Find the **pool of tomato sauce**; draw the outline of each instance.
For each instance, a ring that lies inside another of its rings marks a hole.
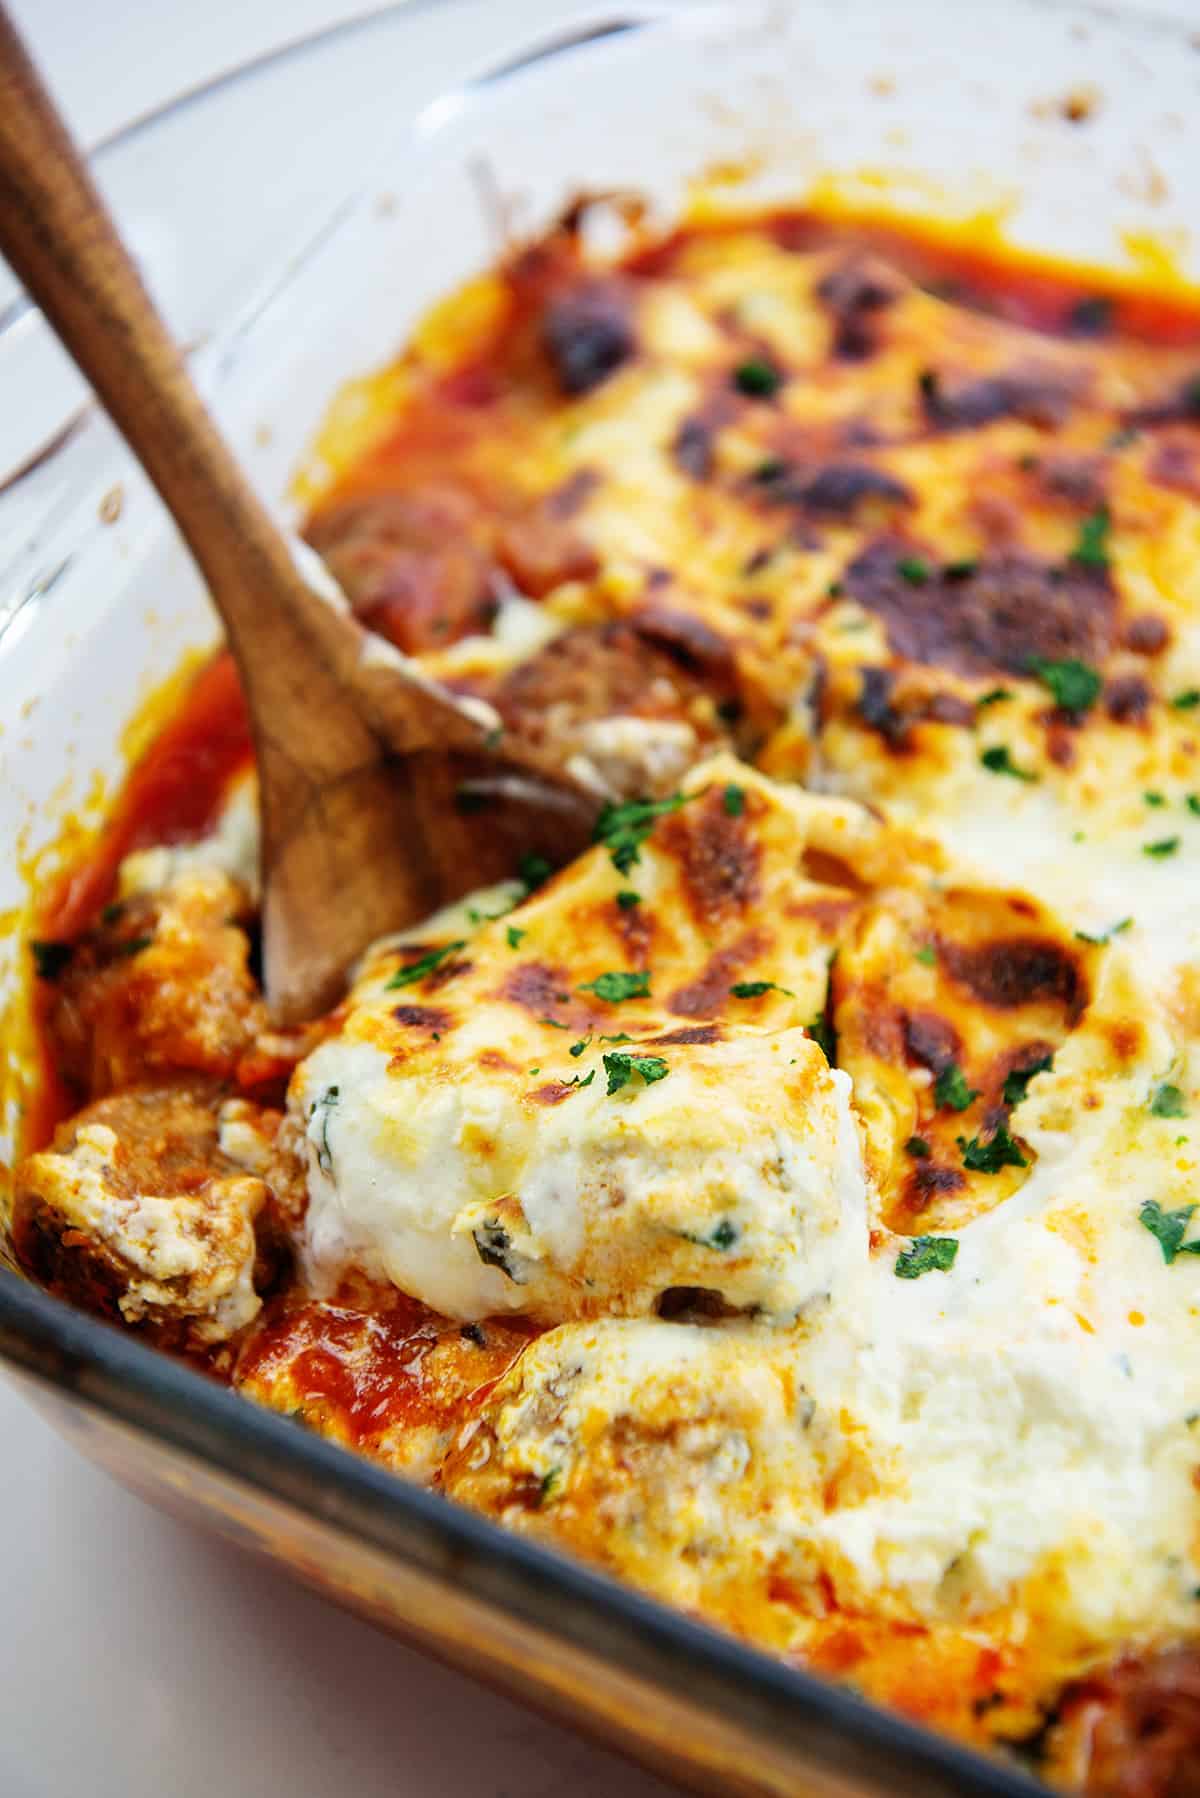
[[[383,1434],[398,1427],[445,1426],[466,1416],[483,1403],[538,1331],[520,1320],[491,1320],[481,1326],[461,1326],[437,1316],[398,1291],[366,1300],[347,1291],[331,1302],[283,1300],[275,1305],[247,1343],[238,1363],[238,1382],[269,1390],[273,1378],[286,1377],[289,1399],[313,1422],[332,1422],[358,1447],[369,1450]]]
[[[1200,344],[1200,304],[972,244],[948,245],[941,234],[883,222],[838,220],[789,210],[759,221],[783,248],[799,251],[838,246],[877,253],[920,283],[957,302],[1050,335],[1080,335],[1083,316],[1090,334],[1128,337],[1165,348]],[[228,653],[220,653],[198,674],[176,713],[132,770],[95,846],[50,887],[39,910],[38,936],[69,941],[93,925],[111,896],[121,858],[141,846],[195,840],[213,827],[230,779],[253,759],[249,726],[235,669]],[[423,1373],[432,1349],[456,1329],[412,1301],[388,1294],[387,1303],[369,1312],[370,1334],[364,1342],[362,1310],[300,1303],[286,1295],[273,1301],[243,1352],[238,1379],[288,1369],[296,1399],[336,1416],[349,1439],[368,1450],[384,1429],[403,1422],[433,1422],[448,1415]],[[489,339],[449,372],[420,384],[395,427],[339,481],[323,503],[450,475],[472,443],[521,411],[531,378],[543,396],[550,391],[536,351],[536,319],[548,280],[546,259],[536,252],[515,258],[508,272],[509,298]],[[745,228],[746,220],[689,225],[632,253],[624,266],[635,279],[668,275],[694,237]],[[456,1398],[459,1416],[495,1383],[535,1331],[491,1323],[486,1332],[503,1331],[497,1352],[476,1347],[478,1385],[464,1385]],[[73,1105],[58,1083],[43,1029],[44,1080],[38,1104],[31,1110],[30,1145],[44,1142]],[[574,251],[562,240],[552,259],[559,280]]]

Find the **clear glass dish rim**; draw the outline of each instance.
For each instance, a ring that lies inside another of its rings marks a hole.
[[[784,1663],[418,1486],[236,1394],[0,1265],[0,1361],[61,1396],[358,1541],[598,1657],[617,1655],[652,1688],[675,1689],[687,1702],[732,1706],[747,1732],[786,1737],[796,1757],[845,1780],[849,1771],[837,1751],[849,1752],[880,1794],[975,1794],[979,1798],[1030,1798],[1049,1789],[1014,1765],[990,1758],[856,1695],[847,1687]],[[391,0],[385,4],[281,45],[188,89],[108,135],[92,148],[93,157],[120,149],[178,113],[293,56],[319,54],[322,45],[404,17],[418,30],[423,14],[460,0]],[[491,86],[534,65],[616,33],[667,28],[686,12],[705,10],[706,0],[656,6],[653,0],[614,0],[610,8],[590,8],[591,24],[541,39],[502,64],[457,83],[416,117],[402,141],[417,142],[434,108],[468,105]],[[1008,0],[1027,13],[1076,17],[1103,29],[1123,28],[1168,38],[1193,55],[1193,32],[1183,19],[1094,0]],[[304,252],[219,338],[228,344],[268,324],[273,304],[306,270]],[[318,255],[355,196],[349,195],[310,241],[309,255]],[[0,320],[1,331],[15,314],[11,306]]]

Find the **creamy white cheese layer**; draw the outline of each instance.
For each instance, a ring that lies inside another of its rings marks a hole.
[[[827,1069],[820,1051],[800,1030],[740,1033],[725,1043],[669,1048],[670,1075],[648,1085],[635,1071],[626,1087],[610,1093],[599,1045],[565,1066],[581,1085],[556,1104],[522,1100],[504,1069],[496,1076],[468,1060],[463,1033],[485,1034],[497,1021],[483,1008],[457,1031],[456,1062],[413,1071],[393,1069],[386,1051],[368,1043],[332,1040],[307,1059],[293,1085],[292,1101],[306,1117],[310,1155],[308,1249],[313,1273],[327,1280],[348,1266],[361,1266],[451,1316],[478,1318],[512,1309],[553,1321],[574,1315],[648,1312],[669,1287],[694,1286],[717,1292],[729,1306],[789,1320],[814,1299],[839,1289],[847,1261],[862,1255],[866,1229],[865,1184],[846,1075]]]

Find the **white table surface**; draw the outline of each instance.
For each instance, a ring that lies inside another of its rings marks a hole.
[[[416,1655],[233,1550],[155,1512],[70,1452],[15,1392],[0,1382],[0,1525],[4,1540],[0,1594],[0,1798],[328,1798],[613,1798],[667,1798],[669,1788]],[[373,10],[347,0],[10,0],[79,137],[90,146],[178,92],[320,27]],[[1146,9],[1200,22],[1200,0],[1156,0]]]

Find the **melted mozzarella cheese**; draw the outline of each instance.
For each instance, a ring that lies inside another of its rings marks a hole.
[[[643,975],[647,997],[605,1002],[603,980],[627,973],[626,913],[613,899],[622,877],[598,847],[538,896],[479,930],[459,967],[401,994],[394,983],[404,952],[386,944],[364,962],[342,1030],[306,1059],[292,1084],[291,1107],[306,1124],[310,1155],[308,1247],[312,1272],[327,1281],[352,1264],[457,1317],[515,1310],[544,1319],[651,1311],[666,1290],[692,1286],[716,1293],[726,1306],[786,1319],[838,1287],[847,1255],[859,1255],[866,1230],[864,1177],[846,1076],[834,1070],[801,1025],[824,1006],[828,946],[812,925],[773,940],[733,905],[714,944],[707,925],[689,926],[686,881],[697,838],[693,831],[674,852],[646,844],[636,875],[657,946]],[[698,771],[692,783],[698,831],[712,827],[742,835],[722,809],[721,792],[736,773],[743,805],[760,810],[769,859],[744,832],[756,879],[789,887],[807,833],[870,831],[841,804],[790,797],[726,759]],[[746,1018],[697,1027],[695,1010],[725,1012],[740,964],[752,957],[758,980],[740,1006]],[[693,989],[719,966],[712,1004]]]

